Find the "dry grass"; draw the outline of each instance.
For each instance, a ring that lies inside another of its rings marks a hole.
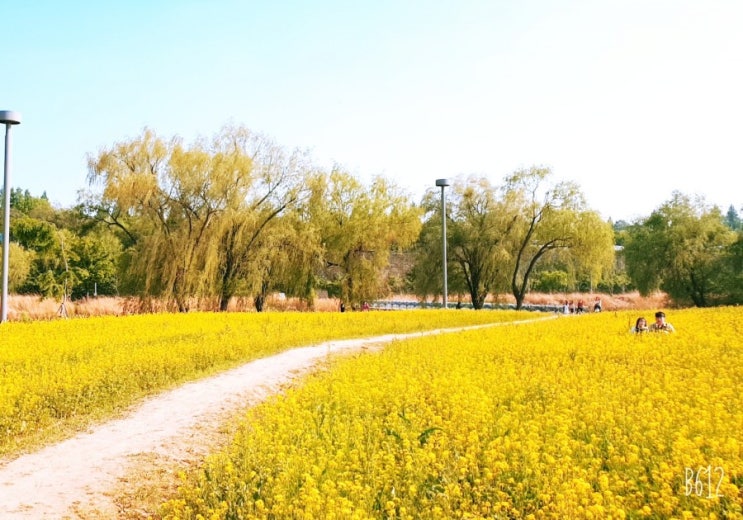
[[[550,305],[561,306],[566,300],[576,302],[582,299],[587,309],[591,310],[597,296],[602,300],[602,310],[630,310],[634,309],[643,310],[648,309],[667,308],[671,305],[666,293],[658,292],[646,297],[641,296],[638,291],[626,293],[613,295],[601,293],[531,293],[526,295],[524,303],[535,305]],[[501,294],[487,297],[487,302],[503,304],[515,304],[515,298],[509,294]],[[389,299],[399,301],[414,301],[418,299],[413,295],[397,295]],[[449,302],[456,301],[456,295],[449,294]],[[465,296],[461,298],[464,303],[470,302],[469,297]]]
[[[12,295],[8,297],[8,321],[30,321],[55,319],[59,317],[84,317],[152,313],[176,311],[159,300],[143,300],[136,298],[105,297],[87,298],[74,301],[68,300],[63,303],[58,300],[32,295]],[[339,299],[323,298],[315,300],[314,308],[310,309],[306,303],[296,298],[286,298],[279,294],[268,296],[265,305],[265,310],[282,311],[303,311],[336,312],[339,307]],[[233,298],[228,307],[229,312],[256,312],[252,298]],[[218,311],[218,301],[205,299],[191,301],[190,308],[197,311]]]
[[[10,295],[8,301],[8,321],[48,320],[63,317],[83,317],[163,312],[174,311],[156,300],[141,300],[133,298],[100,297],[64,302],[64,306],[57,300],[29,295]],[[663,293],[656,293],[647,297],[641,297],[637,291],[618,295],[571,293],[550,294],[536,293],[527,295],[525,303],[541,305],[560,305],[566,300],[583,300],[590,311],[597,296],[601,298],[604,310],[619,310],[668,308],[669,304],[667,296]],[[266,310],[281,311],[297,311],[336,312],[339,308],[339,300],[335,298],[320,298],[315,301],[313,309],[308,308],[306,303],[296,298],[287,298],[277,294],[268,297],[265,304]],[[229,303],[228,312],[256,312],[251,298],[235,298]],[[193,302],[191,309],[202,311],[213,311],[218,309],[217,301],[202,300]],[[488,299],[488,301],[500,303],[516,303],[512,295],[499,295]],[[416,297],[412,295],[398,295],[389,299],[401,301],[416,301]]]
[[[8,296],[8,321],[17,321],[46,320],[59,317],[117,315],[123,314],[125,300],[121,298],[106,297],[90,298],[73,302],[67,301],[63,303],[54,299],[30,295],[12,295]]]
[[[590,311],[597,296],[602,300],[602,310],[629,310],[636,309],[640,310],[665,308],[669,308],[669,301],[666,293],[658,292],[646,297],[641,296],[637,291],[616,295],[593,293],[589,294],[579,293],[545,294],[538,293],[527,295],[525,303],[559,305],[565,302],[565,300],[577,302],[582,299],[585,303],[587,309]],[[514,297],[510,297],[512,302]]]

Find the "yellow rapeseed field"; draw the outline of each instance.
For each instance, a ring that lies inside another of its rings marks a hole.
[[[62,320],[39,322],[11,322],[0,325],[0,455],[6,455],[68,435],[76,429],[123,409],[137,399],[184,381],[208,374],[291,347],[311,344],[329,339],[359,337],[523,319],[528,313],[406,311],[402,312],[314,313],[214,313],[166,314]]]
[[[628,331],[637,316],[626,312],[561,317],[555,320],[426,337],[394,343],[381,352],[337,359],[329,370],[308,377],[291,390],[249,410],[230,448],[212,456],[201,470],[185,476],[179,495],[163,505],[162,514],[167,519],[301,519],[600,518],[743,518],[743,308],[669,311],[675,334],[631,335]]]

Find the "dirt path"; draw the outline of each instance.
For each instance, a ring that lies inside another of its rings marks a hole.
[[[0,462],[0,520],[147,518],[145,512],[126,511],[119,498],[150,472],[155,472],[166,462],[172,465],[194,463],[215,447],[225,435],[225,420],[240,410],[259,402],[298,375],[308,371],[330,354],[369,348],[380,348],[393,340],[493,326],[478,326],[404,334],[395,334],[363,339],[331,341],[314,346],[297,348],[266,358],[257,360],[218,375],[184,385],[146,400],[121,419],[113,420],[72,438],[10,461]]]

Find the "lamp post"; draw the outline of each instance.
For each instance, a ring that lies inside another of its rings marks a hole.
[[[10,210],[10,168],[11,148],[10,127],[21,123],[21,115],[17,112],[4,110],[0,112],[0,122],[6,126],[5,143],[4,172],[4,183],[3,187],[4,199],[4,216],[2,256],[2,299],[0,303],[0,323],[7,321],[8,278],[9,250],[9,232]]]
[[[447,310],[447,301],[448,297],[447,284],[447,251],[446,228],[446,214],[445,187],[450,185],[448,179],[437,179],[435,183],[437,187],[441,187],[441,203],[442,225],[442,252],[443,264],[442,262],[443,270],[443,308]]]

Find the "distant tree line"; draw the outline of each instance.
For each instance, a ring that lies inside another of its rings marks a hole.
[[[314,165],[307,151],[288,151],[265,136],[241,126],[226,126],[212,137],[187,144],[179,138],[164,138],[147,128],[138,137],[111,145],[88,157],[89,184],[72,208],[54,208],[43,193],[39,198],[19,188],[11,191],[9,291],[72,300],[95,295],[120,295],[167,302],[172,310],[188,311],[196,301],[200,307],[226,310],[232,298],[251,298],[257,311],[262,311],[268,294],[279,291],[306,301],[311,308],[319,290],[341,299],[349,306],[401,292],[412,292],[422,299],[439,298],[443,289],[441,193],[432,187],[419,202],[413,201],[391,181],[379,176],[366,185],[338,165],[327,171]],[[587,204],[577,184],[555,180],[549,168],[534,167],[513,172],[498,186],[481,177],[457,177],[446,191],[448,293],[481,309],[488,295],[511,293],[520,308],[528,292],[623,291],[637,288],[643,294],[663,289],[679,304],[705,306],[743,301],[743,231],[737,211],[731,206],[727,213],[678,193],[646,218],[633,223],[604,221]],[[413,260],[404,279],[387,276],[391,254],[404,254]]]
[[[663,204],[648,217],[626,227],[622,231],[627,273],[642,295],[657,289],[663,290],[679,305],[704,307],[723,304],[738,304],[743,302],[743,231],[737,211],[731,206],[725,216],[719,208],[705,204],[703,199],[690,197],[675,191],[670,200]]]

